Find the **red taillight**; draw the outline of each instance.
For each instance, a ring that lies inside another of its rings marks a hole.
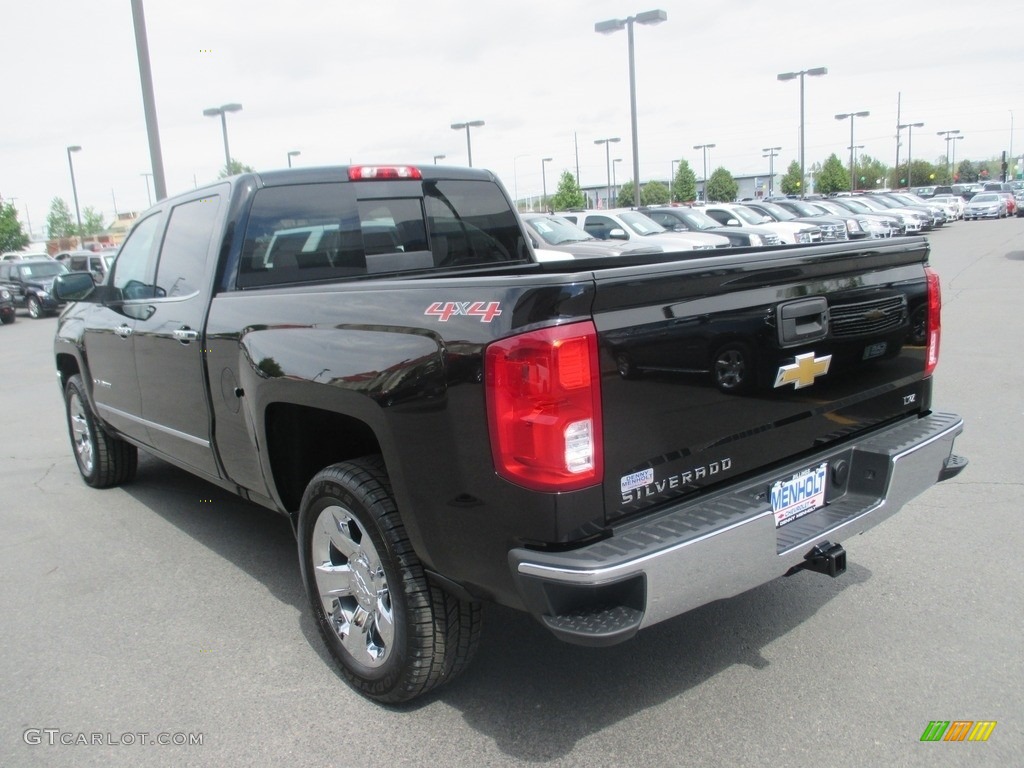
[[[353,181],[362,180],[417,180],[423,178],[418,168],[410,166],[350,166],[348,170],[349,179]]]
[[[499,476],[522,486],[538,491],[571,491],[599,484],[603,477],[602,427],[596,328],[588,321],[529,332],[493,343],[487,348],[485,358],[487,408],[493,459]]]
[[[927,337],[925,375],[931,375],[938,364],[941,329],[941,296],[939,275],[932,269],[925,267],[928,294]]]

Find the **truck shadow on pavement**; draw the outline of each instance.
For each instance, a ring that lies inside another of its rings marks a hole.
[[[482,641],[478,655],[463,677],[437,692],[446,703],[461,710],[467,724],[492,739],[501,752],[527,762],[552,761],[570,754],[577,742],[695,688],[733,666],[744,665],[761,671],[771,664],[761,649],[781,640],[781,653],[786,653],[785,637],[848,587],[869,581],[870,570],[851,563],[846,573],[836,580],[807,571],[786,579],[781,578],[743,594],[702,607],[640,632],[634,639],[610,648],[583,648],[562,643],[526,615],[497,606],[487,606]],[[810,676],[826,671],[807,669]]]
[[[781,578],[733,598],[713,603],[645,630],[626,643],[608,648],[585,648],[562,643],[527,615],[497,605],[486,605],[482,640],[475,660],[460,678],[405,706],[390,709],[408,715],[441,702],[462,712],[466,725],[492,741],[505,754],[527,762],[549,761],[568,755],[580,741],[638,713],[684,694],[737,664],[763,670],[771,664],[761,649],[783,639],[848,587],[869,581],[871,571],[851,563],[845,575],[835,580],[806,571],[788,579]],[[122,489],[187,535],[250,575],[280,600],[299,609],[301,631],[326,668],[344,684],[310,614],[299,573],[294,537],[287,519],[140,452],[138,479]]]

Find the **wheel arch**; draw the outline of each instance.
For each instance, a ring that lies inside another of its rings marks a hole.
[[[305,489],[314,476],[324,468],[337,463],[383,452],[381,442],[372,427],[364,421],[345,414],[312,406],[283,402],[276,402],[268,405],[265,411],[265,428],[267,456],[273,485],[281,504],[293,519],[298,513]]]

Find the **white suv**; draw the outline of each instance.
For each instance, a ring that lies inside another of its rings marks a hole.
[[[595,237],[602,240],[613,239],[661,246],[666,252],[685,250],[711,250],[729,248],[731,244],[727,237],[707,233],[677,232],[667,229],[639,211],[624,208],[618,209],[557,212],[557,214],[573,222]]]
[[[757,227],[766,228],[776,232],[783,244],[809,244],[822,241],[821,228],[805,222],[787,221],[777,222],[741,204],[719,203],[712,203],[698,209],[723,225],[746,227]]]

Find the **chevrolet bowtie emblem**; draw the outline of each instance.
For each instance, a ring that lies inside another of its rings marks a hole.
[[[775,388],[791,384],[797,389],[812,385],[816,377],[824,375],[828,372],[831,359],[831,354],[819,358],[812,352],[804,354],[796,355],[794,364],[779,367],[775,384]]]

